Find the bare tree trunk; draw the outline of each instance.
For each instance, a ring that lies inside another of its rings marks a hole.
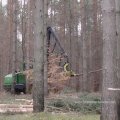
[[[87,17],[86,19],[86,13],[85,15],[86,11],[85,12],[86,8],[85,10],[86,4],[84,0],[81,0],[81,9],[82,7],[81,16],[82,16],[81,21],[81,33],[82,45],[83,51],[82,49],[83,55],[83,79],[81,83],[82,83],[81,87],[83,88],[81,88],[83,92],[87,91],[87,86],[88,88],[87,84],[88,80],[88,76],[87,63],[87,56],[88,58],[87,53],[87,44],[86,29],[86,21]]]
[[[4,45],[2,40],[1,41],[0,39],[1,44],[0,45],[0,91],[2,91],[3,85],[3,57],[4,53],[3,55],[3,49]],[[4,24],[3,23],[3,15],[2,6],[2,2],[1,0],[0,11],[0,22],[1,20],[0,25]],[[1,28],[0,30],[1,35],[0,33],[1,40],[2,38],[3,40],[3,34],[2,36],[3,33]],[[0,27],[2,27],[1,25]]]
[[[44,34],[45,32],[44,41],[44,94],[47,95],[48,95],[48,69],[47,56],[47,33],[48,19],[48,0],[44,0]]]
[[[17,59],[16,53],[17,49],[17,7],[16,9],[17,5],[16,7],[17,3],[17,0],[13,0],[13,35],[12,48],[12,73],[13,77],[15,76],[15,74],[17,63],[16,59]],[[14,78],[13,83],[11,90],[12,93],[14,93],[14,87],[15,79],[14,77],[13,80]]]
[[[117,42],[117,64],[118,70],[119,68],[120,69],[120,1],[119,0],[115,0],[116,2],[116,28]],[[118,71],[117,76],[120,81],[120,70],[119,70]]]
[[[70,68],[71,70],[72,62],[72,9],[71,4],[72,6],[72,2],[73,1],[69,0],[69,52],[70,50],[69,55],[70,64]]]
[[[23,65],[23,70],[27,69],[26,68],[26,62],[25,55],[26,51],[25,47],[25,43],[26,29],[26,21],[25,16],[26,18],[25,13],[25,0],[24,0],[22,4],[23,4],[22,11],[22,50],[23,58],[22,57],[23,61],[22,65],[23,63],[22,67]]]
[[[30,33],[31,35],[30,30],[30,20],[31,16],[30,18],[31,14],[30,4],[30,0],[28,0],[27,7],[27,28],[26,41],[26,69],[29,69],[30,67],[30,55],[29,51],[30,53],[30,47],[29,49],[30,45]]]
[[[33,108],[34,112],[40,112],[44,111],[44,0],[35,0],[34,9],[34,33],[35,37],[34,50],[34,77],[33,94]]]
[[[73,47],[75,55],[74,53],[74,55],[76,59],[74,61],[73,59],[73,64],[75,64],[75,72],[79,74],[80,72],[79,68],[80,66],[80,62],[79,64],[80,60],[80,41],[78,37],[79,35],[78,36],[79,31],[78,30],[79,20],[78,15],[79,5],[77,4],[79,4],[77,0],[75,0],[74,3],[75,4],[73,10],[74,8],[74,20],[75,24],[74,22],[75,26],[74,30],[75,32],[74,38],[75,37],[74,39],[77,40],[73,42],[75,42],[75,45]],[[79,92],[80,90],[80,76],[76,76],[75,79],[76,84],[75,82],[76,89],[76,92]]]
[[[0,67],[1,65],[0,70],[0,90],[1,92],[3,87],[1,86],[3,86],[2,82],[3,76],[2,78],[3,74],[3,69],[2,60],[2,56],[0,52]]]
[[[9,58],[8,69],[8,73],[11,73],[12,71],[12,45],[13,35],[12,30],[13,32],[13,0],[8,0],[8,10],[7,8],[8,14],[8,22],[9,28],[8,31],[9,29],[8,35],[9,33],[8,37],[9,41]]]
[[[116,21],[115,4],[115,0],[103,0],[102,6],[103,22],[103,55],[103,65],[104,69],[103,74],[102,93],[102,115],[101,119],[104,120],[120,120],[117,117],[116,98],[116,92],[112,91],[109,91],[108,88],[114,88],[117,86],[115,85],[117,80],[116,73],[117,73],[116,66],[117,47],[116,32]]]
[[[120,0],[115,0],[116,6],[116,28],[117,42],[117,78],[116,87],[119,88],[120,88]],[[117,110],[118,120],[120,120],[120,92],[118,91],[116,91],[116,98]]]
[[[94,49],[93,50],[94,55],[93,56],[93,62],[92,66],[93,70],[101,69],[98,67],[100,63],[98,62],[97,64],[96,57],[98,58],[98,54],[99,56],[98,51],[98,49],[97,51],[98,47],[99,47],[98,44],[99,44],[98,33],[97,15],[98,7],[97,0],[93,0],[93,25],[94,23],[93,28],[93,44],[92,42],[93,46]],[[92,86],[91,84],[92,88],[93,86],[92,90],[96,92],[97,90],[98,92],[99,87],[98,86],[99,78],[100,80],[99,73],[97,72],[93,74]],[[96,46],[97,46],[98,46],[97,48]],[[102,50],[101,51],[102,53]]]

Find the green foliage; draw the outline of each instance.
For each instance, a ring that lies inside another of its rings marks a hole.
[[[61,92],[61,94],[74,93],[77,91],[73,88],[69,87],[66,86]]]
[[[86,94],[82,95],[77,98],[66,97],[66,98],[55,99],[51,100],[48,104],[48,106],[51,106],[62,109],[64,112],[64,110],[76,112],[87,113],[100,113],[101,103],[100,97],[97,96],[85,95]]]
[[[54,112],[77,112],[85,114],[89,113],[92,114],[100,113],[101,105],[101,100],[99,95],[93,94],[83,93],[85,94],[81,93],[80,93],[78,94],[73,95],[75,94],[66,95],[68,94],[60,94],[59,96],[55,96],[55,98],[48,99],[45,101],[46,105],[45,104],[46,108],[45,111]],[[0,103],[3,104],[21,104],[23,105],[27,103],[23,101],[19,101],[15,99],[21,99],[32,100],[31,95],[21,95],[11,96],[11,94],[5,94],[4,96],[4,94],[0,96]]]
[[[57,100],[50,105],[52,105],[59,108],[61,107],[65,107],[66,106],[65,102],[60,99]]]
[[[60,113],[62,114],[48,113],[42,113],[38,114],[23,114],[19,115],[21,114],[17,115],[18,114],[14,115],[0,115],[0,120],[100,120],[100,116],[98,115],[84,115],[72,114],[68,114]]]

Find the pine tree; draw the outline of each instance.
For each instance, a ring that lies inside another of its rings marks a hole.
[[[40,112],[44,111],[44,0],[35,0],[34,3],[35,3],[34,6],[34,33],[35,37],[34,48],[34,77],[33,94],[33,108],[34,112]]]

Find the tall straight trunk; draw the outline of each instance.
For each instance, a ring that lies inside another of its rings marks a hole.
[[[23,5],[22,10],[22,21],[21,19],[22,23],[22,51],[23,57],[22,55],[23,64],[22,62],[23,66],[22,65],[24,71],[26,68],[26,64],[25,55],[26,51],[25,47],[25,43],[26,29],[26,21],[25,16],[26,18],[25,13],[25,0],[24,0],[22,4],[23,4],[22,7]]]
[[[63,38],[64,40],[64,44],[63,42],[65,51],[66,49],[66,30],[65,32],[66,28],[66,19],[65,18],[67,17],[66,14],[66,0],[63,0],[64,4],[64,26],[63,27],[64,31],[63,29],[64,33],[63,32],[64,36]]]
[[[117,42],[117,71],[118,69],[117,74],[117,78],[116,87],[119,88],[120,88],[120,0],[115,0],[116,6],[116,28]],[[116,91],[116,94],[118,95],[116,95],[117,109],[118,120],[120,120],[120,96],[119,91]]]
[[[76,37],[73,39],[77,40],[73,42],[75,42],[75,45],[73,47],[75,54],[74,55],[76,59],[75,60],[74,62],[73,60],[73,64],[75,64],[75,72],[79,74],[80,72],[79,68],[80,66],[80,62],[79,64],[80,60],[80,41],[78,35],[79,37],[78,32],[79,34],[78,28],[79,22],[78,18],[79,20],[78,15],[79,5],[77,4],[79,4],[77,0],[75,0],[74,3],[75,4],[74,7],[74,15],[75,13],[74,17],[75,27],[74,29],[75,33],[74,37]],[[77,76],[75,79],[76,84],[75,82],[76,88],[76,92],[79,92],[80,90],[80,76]]]
[[[76,59],[76,73],[80,73],[79,66],[80,68],[80,62],[79,64],[80,60],[80,42],[78,36],[78,25],[76,25],[76,40],[77,38],[76,43],[76,52],[77,50]],[[80,90],[80,77],[79,75],[76,79],[76,92],[79,92]],[[77,23],[76,22],[76,24],[77,24]]]
[[[89,13],[87,14],[90,14],[89,19],[89,38],[88,43],[89,49],[88,47],[89,51],[88,49],[89,55],[89,71],[92,71],[93,67],[92,66],[93,61],[92,60],[92,39],[93,41],[92,37],[92,33],[91,26],[92,26],[90,20],[92,17],[91,13],[92,14],[93,13],[94,9],[93,7],[95,6],[93,6],[92,5],[93,4],[93,0],[91,0],[91,5],[89,3]],[[92,83],[93,79],[94,78],[92,78],[94,74],[88,74],[89,75],[88,78],[89,83],[88,81],[89,85],[89,91],[92,91],[93,89],[93,81]],[[93,11],[90,9],[91,7],[93,8],[93,10]]]
[[[117,47],[116,32],[116,21],[115,4],[115,0],[103,0],[102,6],[103,22],[103,56],[103,68],[104,66],[103,75],[102,92],[102,115],[101,119],[104,120],[119,120],[117,116],[116,96],[116,91],[111,91],[107,89],[111,88],[115,88],[116,86],[117,77],[116,76],[117,71],[116,66]]]
[[[99,18],[98,23],[99,39],[101,40],[101,45],[100,49],[102,50],[101,55],[101,61],[100,65],[102,69],[102,67],[103,53],[103,38],[102,34],[103,36],[102,25],[102,10],[101,1],[99,1],[98,4],[98,12],[101,17]],[[101,76],[100,81],[99,91],[101,92],[102,90],[102,79],[103,77],[102,70],[100,76]]]
[[[69,52],[70,50],[69,55],[70,64],[70,68],[71,70],[72,62],[72,8],[71,4],[72,6],[72,2],[73,1],[69,0],[69,24],[68,22],[69,28]]]
[[[2,59],[2,54],[0,52],[0,67],[1,65],[0,70],[0,90],[1,92],[3,87],[1,86],[3,86],[2,82],[3,76],[2,78],[3,74],[3,70]]]
[[[26,52],[25,50],[26,54],[26,69],[29,70],[30,68],[30,46],[31,36],[30,38],[31,30],[31,0],[28,0],[27,5],[27,23],[26,28],[27,26],[26,30],[27,34],[26,32],[26,38],[25,42]],[[29,85],[28,81],[30,80],[27,80],[26,83],[26,91],[28,94],[29,90]],[[25,33],[24,32],[24,34],[25,34]]]
[[[13,32],[13,0],[8,0],[8,4],[6,5],[8,5],[7,9],[8,17],[8,26],[9,24],[8,32],[9,36],[8,34],[9,44],[9,60],[8,63],[9,61],[8,66],[8,73],[11,73],[12,71],[12,45],[13,35],[12,30]]]
[[[3,40],[0,40],[1,44],[0,45],[0,91],[4,90],[3,89],[3,57],[4,53],[3,55],[3,49],[4,45]],[[4,23],[1,22],[3,22],[3,18],[2,20],[3,16],[2,6],[2,2],[1,0],[0,11],[0,21],[1,21],[0,25]],[[0,32],[1,33],[0,36],[3,38],[2,32],[3,33],[1,29]]]
[[[97,63],[96,58],[97,56],[98,58],[98,54],[99,55],[97,51],[99,51],[97,49],[99,48],[95,46],[97,46],[98,43],[99,45],[98,32],[98,26],[97,15],[98,7],[97,0],[93,0],[93,25],[94,23],[93,28],[93,43],[94,47],[93,45],[94,48],[93,53],[95,53],[93,56],[93,62],[92,66],[93,70],[94,71],[98,69],[101,69],[99,68],[98,67],[100,63]],[[97,90],[98,92],[99,86],[98,88],[99,77],[99,73],[97,72],[93,74],[93,81],[92,82],[93,86],[92,90],[96,92]],[[102,50],[101,51],[102,53]]]
[[[30,0],[28,0],[27,7],[28,10],[26,11],[28,12],[27,15],[28,13],[27,18],[28,16],[27,21],[27,28],[26,41],[26,69],[29,69],[30,65],[30,52],[29,54],[30,50],[30,33],[31,35],[30,30],[30,20],[31,16],[30,18],[31,14],[31,11],[30,6],[31,8],[30,4]]]
[[[34,112],[40,112],[44,111],[44,0],[35,0],[34,3],[35,3],[34,6],[34,34],[35,38],[34,43],[34,76],[33,93],[33,108]]]
[[[52,26],[53,26],[56,32],[56,0],[53,0],[53,4],[52,5],[54,13],[53,17]]]
[[[47,56],[47,33],[48,19],[48,0],[44,0],[44,34],[45,32],[44,41],[44,94],[47,95],[48,95],[48,69]]]
[[[52,28],[53,26],[53,10],[52,3],[53,5],[52,0],[50,0],[50,9],[51,7],[50,12],[50,19],[49,23],[51,23]]]
[[[119,70],[120,68],[120,1],[119,0],[115,0],[116,4],[116,28],[117,42],[117,66]],[[118,70],[117,76],[120,81],[120,71]]]
[[[87,85],[88,81],[88,77],[87,62],[87,43],[86,30],[86,26],[87,28],[86,23],[86,18],[87,20],[86,16],[87,18],[86,13],[86,4],[85,0],[81,0],[81,9],[82,7],[81,16],[82,16],[81,21],[81,33],[82,45],[83,51],[82,49],[83,55],[83,79],[81,83],[81,89],[83,92],[87,91],[87,87],[89,87]]]
[[[12,30],[13,34],[12,49],[12,72],[13,78],[15,75],[15,73],[17,65],[17,52],[16,54],[17,48],[17,0],[13,0],[13,32]],[[12,92],[14,92],[14,88],[15,78],[14,78],[12,88],[12,90],[11,88]]]

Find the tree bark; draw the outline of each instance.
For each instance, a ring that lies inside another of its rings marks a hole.
[[[21,22],[22,26],[22,56],[23,64],[22,62],[23,65],[22,66],[24,71],[26,68],[26,64],[25,55],[26,51],[25,47],[25,43],[26,29],[26,21],[25,16],[26,18],[25,13],[25,0],[24,0],[22,4],[23,4],[22,11],[22,24]]]
[[[34,3],[35,3],[34,6],[34,34],[35,38],[34,47],[34,76],[33,93],[33,108],[34,112],[40,112],[44,111],[44,0],[35,0]]]
[[[17,65],[17,0],[13,0],[13,32],[12,30],[13,34],[12,48],[12,69],[13,83],[11,90],[12,93],[14,93],[14,88],[15,78],[14,78]]]
[[[30,24],[31,14],[31,10],[30,6],[31,8],[30,4],[30,0],[28,0],[27,7],[27,18],[28,16],[27,21],[27,28],[26,41],[26,69],[28,70],[30,67],[30,33],[31,35],[30,30]]]
[[[98,49],[98,48],[99,46],[97,45],[99,45],[98,30],[98,23],[97,19],[98,5],[97,1],[98,2],[97,0],[93,0],[93,25],[94,23],[93,28],[93,49],[94,47],[93,54],[94,52],[93,58],[93,62],[92,66],[93,70],[101,69],[98,67],[100,63],[96,61],[96,57],[97,59],[99,54],[97,49]],[[93,87],[92,85],[93,89],[92,87],[93,91],[95,91],[95,92],[99,90],[99,86],[98,85],[100,77],[99,78],[99,74],[101,73],[97,72],[93,74],[93,79],[92,83]],[[95,47],[97,46],[98,46],[98,47]],[[102,53],[102,50],[101,51]]]
[[[115,85],[117,80],[116,73],[117,73],[116,68],[116,64],[117,46],[116,41],[117,43],[116,36],[116,21],[115,4],[115,0],[103,0],[102,6],[103,22],[103,55],[103,68],[104,66],[103,75],[102,92],[102,120],[118,120],[117,115],[116,96],[116,92],[112,91],[109,91],[108,88],[113,88],[117,87]]]
[[[83,51],[82,49],[83,54],[82,52],[83,57],[83,61],[82,59],[83,65],[83,79],[81,83],[82,85],[81,86],[81,90],[84,92],[88,91],[87,90],[88,75],[87,64],[87,56],[88,58],[87,53],[87,46],[86,31],[86,26],[87,28],[86,23],[86,18],[87,20],[86,16],[87,18],[86,13],[86,7],[85,9],[86,5],[86,4],[84,0],[81,0],[81,10],[82,8],[81,14],[82,18],[81,19],[81,33],[82,45]]]
[[[7,4],[8,2],[7,6],[8,5],[7,9],[8,7],[7,11],[8,15],[8,22],[9,28],[8,31],[9,29],[8,35],[9,33],[8,37],[9,41],[9,59],[8,63],[9,61],[8,66],[8,73],[11,73],[12,71],[12,45],[13,35],[12,31],[13,33],[13,0],[8,0]]]
[[[116,6],[116,28],[117,42],[117,78],[116,87],[119,88],[120,88],[120,0],[115,0]],[[116,91],[116,98],[117,110],[118,120],[120,120],[120,91]]]
[[[44,0],[44,34],[45,32],[44,41],[44,93],[47,97],[48,93],[48,69],[47,56],[47,33],[48,19],[48,0]]]

